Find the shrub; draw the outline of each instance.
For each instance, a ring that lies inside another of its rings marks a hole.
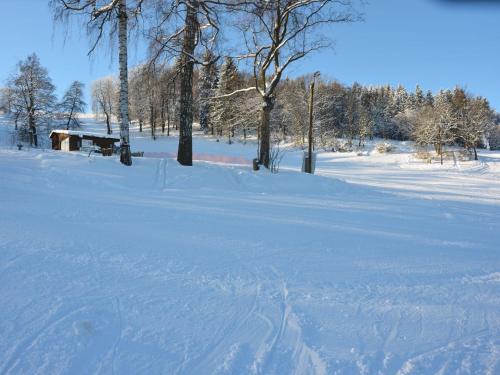
[[[389,153],[395,151],[395,147],[392,144],[385,142],[381,143],[379,143],[375,146],[378,153]]]

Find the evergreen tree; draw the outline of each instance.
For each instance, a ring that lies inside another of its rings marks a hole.
[[[233,95],[228,97],[223,96],[230,93],[240,88],[240,80],[237,68],[232,58],[227,57],[221,69],[219,83],[217,89],[217,96],[215,114],[214,118],[216,126],[217,134],[221,136],[225,133],[228,138],[228,142],[231,143],[231,139],[234,135],[234,121],[238,113],[237,102],[237,95]]]
[[[201,130],[207,133],[210,128],[213,130],[213,124],[211,124],[210,111],[211,100],[210,98],[214,96],[215,91],[218,85],[218,69],[214,61],[215,57],[211,51],[207,50],[204,56],[205,65],[200,69],[199,82],[198,80],[199,90],[199,100],[200,104],[199,113],[199,121]]]
[[[431,91],[429,90],[426,95],[425,100],[425,104],[431,106],[435,105],[434,104],[434,97]]]
[[[419,85],[417,85],[415,91],[415,104],[417,109],[422,107],[425,104],[426,100],[423,91]]]

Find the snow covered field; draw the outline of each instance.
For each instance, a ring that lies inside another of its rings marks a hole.
[[[227,144],[199,136],[194,141],[195,152],[202,157],[192,168],[180,167],[169,155],[176,151],[177,138],[150,140],[147,133],[133,136],[132,151],[146,151],[151,157],[135,158],[133,168],[122,167],[117,159],[47,150],[16,150],[5,142],[0,148],[0,374],[403,374],[500,374],[500,153],[482,152],[479,162],[449,162],[444,166],[416,162],[405,152],[383,155],[372,152],[368,155],[321,153],[315,176],[299,174],[301,151],[290,151],[285,156],[280,174],[253,172],[248,164],[255,154],[254,145]],[[8,139],[5,125],[0,123],[0,141]]]

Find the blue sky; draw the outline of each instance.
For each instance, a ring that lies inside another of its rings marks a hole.
[[[331,30],[336,43],[335,50],[323,51],[292,67],[289,73],[292,76],[320,70],[323,76],[349,84],[355,81],[368,85],[389,84],[402,84],[412,90],[418,82],[424,89],[436,91],[442,88],[452,88],[457,84],[464,86],[472,93],[487,97],[495,108],[500,110],[500,79],[499,75],[500,57],[500,2],[492,1],[414,0],[371,0],[363,9],[365,16],[365,22],[346,25],[334,25]],[[14,70],[17,62],[33,52],[38,54],[43,65],[47,67],[60,95],[77,78],[89,85],[94,79],[117,72],[116,59],[112,59],[113,51],[102,49],[90,60],[87,55],[88,42],[83,31],[72,30],[65,40],[62,28],[53,28],[51,14],[45,0],[0,0],[2,11],[0,15],[0,32],[2,43],[2,53],[0,61],[0,76],[1,84]],[[131,49],[130,64],[137,63],[140,59],[140,46]]]

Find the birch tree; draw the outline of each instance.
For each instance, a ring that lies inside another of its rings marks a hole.
[[[132,165],[132,161],[130,149],[129,130],[128,95],[128,43],[127,39],[129,14],[136,15],[140,14],[144,0],[130,0],[130,7],[127,6],[127,0],[49,0],[54,10],[54,15],[57,20],[64,20],[71,14],[79,14],[87,17],[87,31],[93,40],[89,54],[93,52],[105,33],[108,33],[112,38],[116,33],[116,29],[118,34],[120,91],[119,98],[120,138],[120,159],[121,163],[128,166]]]

